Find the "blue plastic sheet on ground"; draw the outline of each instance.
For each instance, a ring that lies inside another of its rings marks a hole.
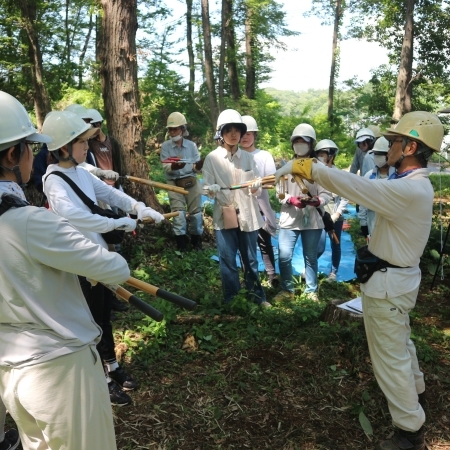
[[[354,245],[348,232],[343,231],[341,237],[341,259],[337,276],[337,281],[349,281],[355,278],[354,269],[355,253]],[[298,277],[305,269],[301,239],[299,238],[294,249],[293,259],[292,260],[293,274]],[[318,263],[318,268],[319,272],[328,275],[331,270],[331,249],[330,240],[327,235],[325,251],[321,256]],[[354,205],[348,204],[346,208],[348,212],[344,216],[345,219],[356,218],[356,209]],[[272,236],[272,242],[274,249],[276,264],[276,272],[279,273],[278,260],[278,239]],[[261,273],[265,270],[259,246],[257,249],[258,269]],[[241,267],[241,263],[239,255],[236,258],[237,267]],[[215,255],[211,258],[217,261],[220,259]],[[210,201],[209,199],[204,197],[204,201]]]

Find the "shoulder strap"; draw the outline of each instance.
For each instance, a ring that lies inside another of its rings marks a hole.
[[[92,209],[95,205],[95,203],[85,194],[82,191],[68,176],[63,173],[59,171],[53,171],[45,177],[46,181],[48,177],[53,174],[58,176],[64,180],[87,206],[92,210]]]
[[[2,215],[10,209],[14,207],[15,208],[21,207],[30,206],[29,203],[23,200],[16,196],[8,194],[1,196],[0,211],[0,216]]]

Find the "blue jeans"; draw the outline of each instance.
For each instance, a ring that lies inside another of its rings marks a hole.
[[[258,263],[256,253],[258,230],[251,232],[242,232],[239,227],[234,229],[229,229],[215,230],[217,247],[219,254],[219,261],[224,299],[225,303],[230,302],[238,293],[241,289],[239,277],[239,271],[236,262],[237,251],[239,251],[243,265],[245,286],[253,301],[259,304],[266,300],[265,294],[261,284],[258,272]]]
[[[305,267],[306,286],[305,293],[316,292],[318,287],[317,283],[318,261],[317,252],[319,240],[323,229],[296,230],[284,229],[280,229],[278,241],[279,241],[279,264],[281,280],[281,288],[287,291],[294,292],[292,273],[292,258],[295,245],[299,236],[301,237]]]
[[[334,225],[334,230],[339,242],[337,245],[333,240],[330,241],[332,254],[331,269],[331,273],[336,274],[338,270],[341,258],[341,246],[340,244],[343,225],[344,221],[337,221]],[[325,251],[326,239],[327,234],[324,229],[319,241],[318,248],[318,254],[317,258],[318,260]]]

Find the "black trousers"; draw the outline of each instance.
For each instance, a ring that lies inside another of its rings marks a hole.
[[[114,338],[113,337],[112,324],[110,319],[112,298],[113,294],[110,290],[105,288],[102,284],[98,283],[96,286],[92,286],[90,282],[84,277],[78,277],[83,293],[95,322],[102,328],[102,337],[100,341],[97,345],[98,352],[103,361],[116,361]]]
[[[261,251],[262,256],[265,268],[268,275],[275,275],[275,260],[273,248],[271,240],[271,236],[268,232],[261,228],[258,233],[257,243]]]

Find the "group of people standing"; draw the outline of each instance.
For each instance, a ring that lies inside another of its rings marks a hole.
[[[0,427],[8,410],[20,429],[0,434],[0,450],[15,450],[22,439],[24,449],[116,449],[111,403],[129,404],[122,389],[133,389],[138,385],[116,362],[105,285],[121,284],[131,276],[125,259],[106,244],[106,233],[116,230],[133,231],[137,220],[128,216],[114,218],[93,213],[79,191],[95,203],[101,201],[141,220],[150,218],[158,223],[165,217],[93,175],[117,181],[118,173],[85,165],[90,140],[99,134],[99,127],[91,125],[93,119],[71,111],[53,111],[46,117],[41,135],[36,132],[24,107],[15,98],[0,90],[0,255],[0,317]],[[406,113],[397,126],[386,131],[387,153],[384,141],[373,143],[374,176],[365,177],[338,170],[332,164],[339,148],[329,139],[317,142],[314,129],[306,123],[296,126],[290,140],[295,157],[275,172],[282,212],[280,220],[280,262],[282,291],[288,296],[293,293],[291,255],[298,236],[304,243],[306,294],[314,301],[317,290],[317,258],[320,253],[325,213],[322,208],[335,199],[330,215],[334,224],[340,222],[347,198],[374,213],[374,224],[368,249],[384,270],[376,269],[361,287],[366,333],[375,376],[387,399],[394,426],[394,436],[377,444],[377,450],[425,449],[425,383],[410,336],[409,313],[415,305],[420,283],[419,259],[426,245],[431,225],[433,191],[426,167],[431,155],[440,149],[444,128],[437,117],[427,112]],[[199,182],[184,179],[201,170],[204,184],[193,192],[214,198],[213,222],[216,236],[225,302],[231,301],[241,289],[235,256],[240,253],[249,300],[269,307],[257,271],[256,246],[263,248],[270,281],[275,285],[274,258],[268,244],[277,227],[263,188],[262,176],[274,174],[273,158],[255,146],[258,127],[252,116],[241,116],[236,110],[225,110],[219,116],[215,138],[219,146],[202,161],[192,145],[184,141],[186,122],[175,115],[167,148],[178,153],[184,149],[192,154],[181,155],[185,161],[164,167],[174,184],[192,188]],[[30,180],[33,158],[30,143],[45,143],[55,162],[47,167],[41,183],[50,209],[31,207],[21,187]],[[201,218],[194,199],[189,214],[192,246],[201,250]],[[186,236],[187,226],[179,219],[176,236]],[[386,164],[396,170],[387,180]],[[337,271],[339,263],[337,255],[330,276]],[[177,245],[186,247],[186,238],[177,239]],[[245,183],[245,189],[232,188]],[[174,209],[179,199],[171,200]]]
[[[137,382],[121,368],[116,359],[111,322],[111,297],[104,284],[115,285],[126,281],[130,274],[127,261],[108,245],[106,235],[113,230],[132,232],[136,226],[136,219],[128,216],[112,217],[93,212],[91,206],[100,202],[142,219],[150,218],[158,224],[165,216],[96,177],[118,180],[118,173],[86,164],[90,140],[100,134],[99,126],[91,123],[96,117],[82,117],[87,111],[78,104],[75,111],[52,111],[46,116],[41,135],[36,132],[23,106],[9,94],[0,91],[0,230],[5,239],[1,241],[0,279],[2,286],[0,344],[0,422],[4,418],[7,408],[18,425],[24,449],[66,448],[116,448],[111,404],[124,405],[131,403],[131,399],[125,391],[137,388]],[[48,165],[42,179],[43,190],[50,210],[28,206],[21,186],[30,180],[33,158],[30,146],[32,142],[45,143],[54,163]],[[18,434],[4,434],[0,449],[15,449],[20,441]],[[99,143],[103,154],[108,149],[104,137]],[[47,403],[52,392],[51,407]]]
[[[238,266],[235,259],[239,255],[243,269],[245,286],[249,299],[265,307],[270,307],[260,281],[256,251],[259,245],[269,281],[273,287],[281,287],[280,293],[274,298],[276,302],[294,297],[294,286],[292,261],[296,240],[301,237],[305,267],[305,297],[318,301],[318,259],[324,251],[326,237],[324,219],[325,212],[335,224],[335,238],[332,242],[332,267],[328,279],[335,282],[341,256],[340,241],[344,211],[348,201],[322,188],[319,184],[306,182],[307,192],[301,192],[297,183],[288,177],[278,185],[278,194],[281,204],[281,212],[279,224],[270,204],[268,190],[262,188],[262,178],[275,174],[276,168],[274,160],[269,152],[257,148],[256,141],[259,130],[256,120],[250,115],[241,116],[237,111],[229,109],[222,112],[218,119],[215,138],[218,147],[202,159],[194,143],[183,138],[187,135],[185,116],[178,112],[172,113],[168,119],[167,126],[170,139],[162,144],[161,158],[168,182],[186,186],[185,181],[189,181],[188,196],[169,193],[169,199],[172,211],[182,212],[176,220],[174,228],[179,250],[186,250],[186,209],[189,214],[191,241],[195,249],[201,238],[201,194],[204,193],[214,200],[213,219],[222,282],[224,301],[228,304],[241,290]],[[302,123],[295,128],[290,139],[294,158],[311,158],[317,156],[324,164],[335,168],[333,162],[339,150],[336,144],[328,138],[316,143],[316,132],[310,124]],[[276,235],[279,226],[279,278],[276,273],[272,236]],[[236,189],[231,187],[251,182],[247,189]],[[195,176],[201,171],[203,175],[202,186]],[[163,162],[172,157],[179,158],[179,162]]]

